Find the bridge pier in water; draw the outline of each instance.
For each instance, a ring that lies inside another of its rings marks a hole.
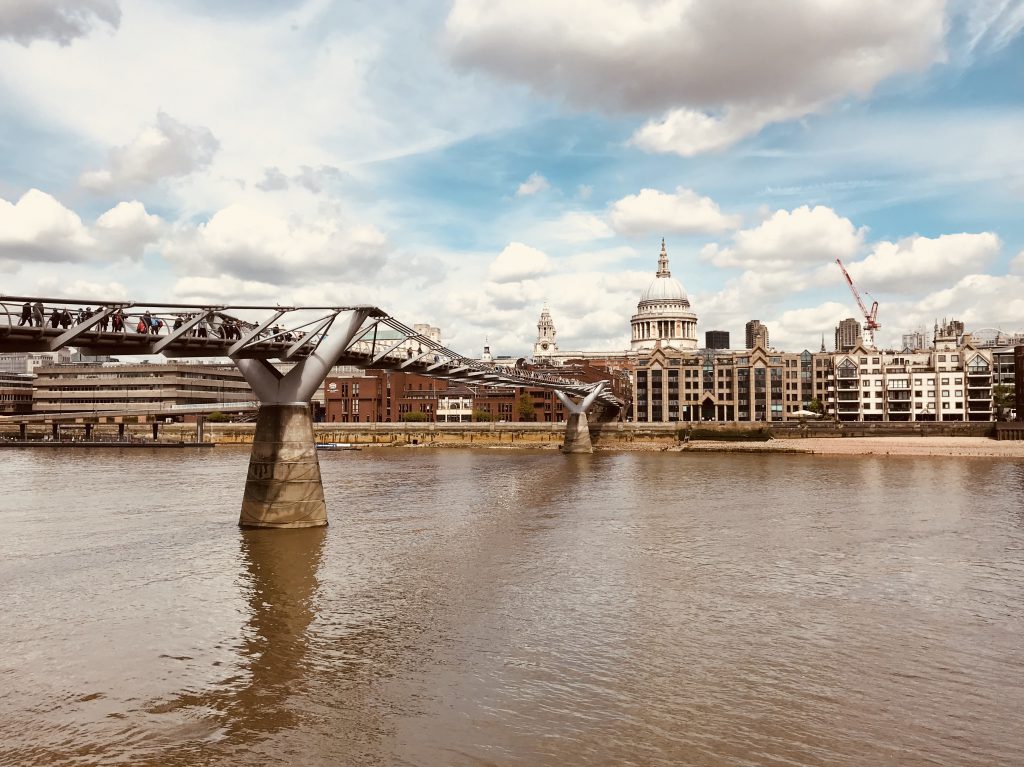
[[[351,311],[348,323],[338,323],[336,317],[326,329],[314,351],[284,375],[265,359],[236,358],[235,362],[260,402],[239,521],[240,526],[260,528],[301,528],[328,525],[327,511],[313,429],[310,401],[313,394],[323,382],[334,363],[351,341],[368,315],[363,309]]]
[[[569,395],[559,390],[555,390],[556,395],[568,413],[564,440],[561,449],[562,453],[593,453],[593,447],[590,434],[587,412],[592,406],[603,389],[603,383],[599,385],[579,402],[574,402]]]

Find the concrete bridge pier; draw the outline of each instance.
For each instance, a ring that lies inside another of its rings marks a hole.
[[[568,414],[565,436],[561,450],[564,453],[593,453],[593,447],[590,434],[587,413],[603,389],[605,383],[601,382],[579,402],[574,402],[569,395],[559,390],[554,391]]]
[[[302,528],[328,525],[327,512],[312,423],[310,399],[322,383],[333,364],[351,341],[368,315],[364,310],[352,310],[347,322],[337,322],[337,316],[324,333],[313,353],[284,375],[264,359],[235,358],[235,362],[260,402],[239,521],[240,526],[250,528]]]

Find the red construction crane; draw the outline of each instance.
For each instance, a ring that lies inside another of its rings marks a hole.
[[[877,320],[878,305],[878,301],[873,301],[870,312],[866,307],[852,279],[842,263],[837,257],[836,261],[845,277],[851,291],[864,317],[864,322],[863,327],[865,332],[864,339],[869,348],[875,348],[875,342],[874,331],[880,329],[881,325]]]

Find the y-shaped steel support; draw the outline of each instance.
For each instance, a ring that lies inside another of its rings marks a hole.
[[[601,382],[577,404],[567,394],[559,390],[555,390],[556,395],[568,413],[566,429],[563,445],[561,449],[563,453],[592,453],[593,449],[587,417],[586,413],[601,393],[605,384]]]
[[[235,359],[236,364],[260,401],[239,524],[245,527],[289,528],[323,526],[327,524],[327,514],[309,404],[313,394],[322,383],[336,360],[347,347],[369,314],[358,309],[352,311],[347,323],[335,321],[312,354],[284,375],[264,359]]]

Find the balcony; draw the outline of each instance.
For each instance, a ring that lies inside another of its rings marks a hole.
[[[903,392],[890,392],[887,399],[891,402],[901,402],[908,401],[911,399],[909,390]]]
[[[840,391],[838,394],[838,401],[843,402],[859,402],[860,398],[859,391],[855,390],[851,391]]]

